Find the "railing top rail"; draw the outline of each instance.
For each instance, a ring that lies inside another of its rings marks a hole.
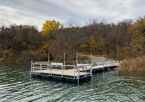
[[[90,66],[92,64],[77,64],[77,66]]]
[[[34,66],[34,64],[37,65],[41,65],[39,64],[46,65],[51,65],[48,63],[32,63]]]
[[[51,65],[57,65],[58,67],[58,65],[62,66],[64,64],[62,63],[51,62]]]
[[[74,67],[76,65],[62,65],[65,66],[69,66],[72,67],[70,66]]]
[[[77,61],[80,62],[88,62],[86,61],[91,62],[90,60],[89,60],[85,60],[81,61]],[[76,61],[64,61],[67,62],[78,62]]]

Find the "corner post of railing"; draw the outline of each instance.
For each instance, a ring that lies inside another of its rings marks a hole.
[[[64,70],[65,68],[65,51],[64,53]]]

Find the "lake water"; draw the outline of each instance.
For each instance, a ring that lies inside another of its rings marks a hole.
[[[0,102],[117,102],[145,102],[145,74],[141,73],[128,73],[120,72],[114,69],[115,70],[110,70],[106,72],[97,73],[93,74],[93,77],[89,80],[85,82],[81,83],[71,83],[51,80],[38,79],[30,78],[30,64],[26,63],[17,64],[15,63],[0,63]]]

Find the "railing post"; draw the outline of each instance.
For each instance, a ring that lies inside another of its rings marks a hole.
[[[75,68],[75,64],[74,67],[74,80],[75,78],[75,71],[76,73]]]
[[[40,63],[40,71],[39,75],[41,73],[42,67],[42,63]]]
[[[92,65],[93,67],[92,62],[92,53],[91,55],[91,68],[90,66],[91,69],[90,76],[92,76]]]
[[[78,84],[79,82],[80,74],[80,70],[78,65]]]
[[[48,65],[50,62],[50,53],[48,53]]]
[[[62,66],[62,78],[63,76],[63,64]]]
[[[49,64],[47,62],[47,71],[48,69]]]
[[[76,53],[76,68],[78,64],[78,53]]]
[[[33,70],[32,71],[33,66],[33,60],[31,60],[31,73]]]
[[[64,53],[64,66],[65,64],[65,51]],[[65,70],[65,65],[64,68]]]
[[[104,58],[103,60],[103,72],[104,70]]]
[[[51,65],[49,65],[49,77],[50,75],[50,71]]]
[[[80,66],[79,68],[79,80],[80,78]]]
[[[86,76],[86,67],[88,66],[85,66],[85,78]]]
[[[51,76],[52,76],[53,70],[53,66],[52,64],[51,72]]]

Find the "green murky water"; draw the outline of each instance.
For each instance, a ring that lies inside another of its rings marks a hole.
[[[30,78],[30,64],[26,63],[21,64],[9,63],[11,64],[5,63],[0,63],[0,102],[145,102],[145,74],[141,73],[129,73],[119,72],[116,70],[110,70],[106,72],[97,73],[93,74],[93,75],[92,79],[82,83],[72,83],[50,80],[35,79]]]

